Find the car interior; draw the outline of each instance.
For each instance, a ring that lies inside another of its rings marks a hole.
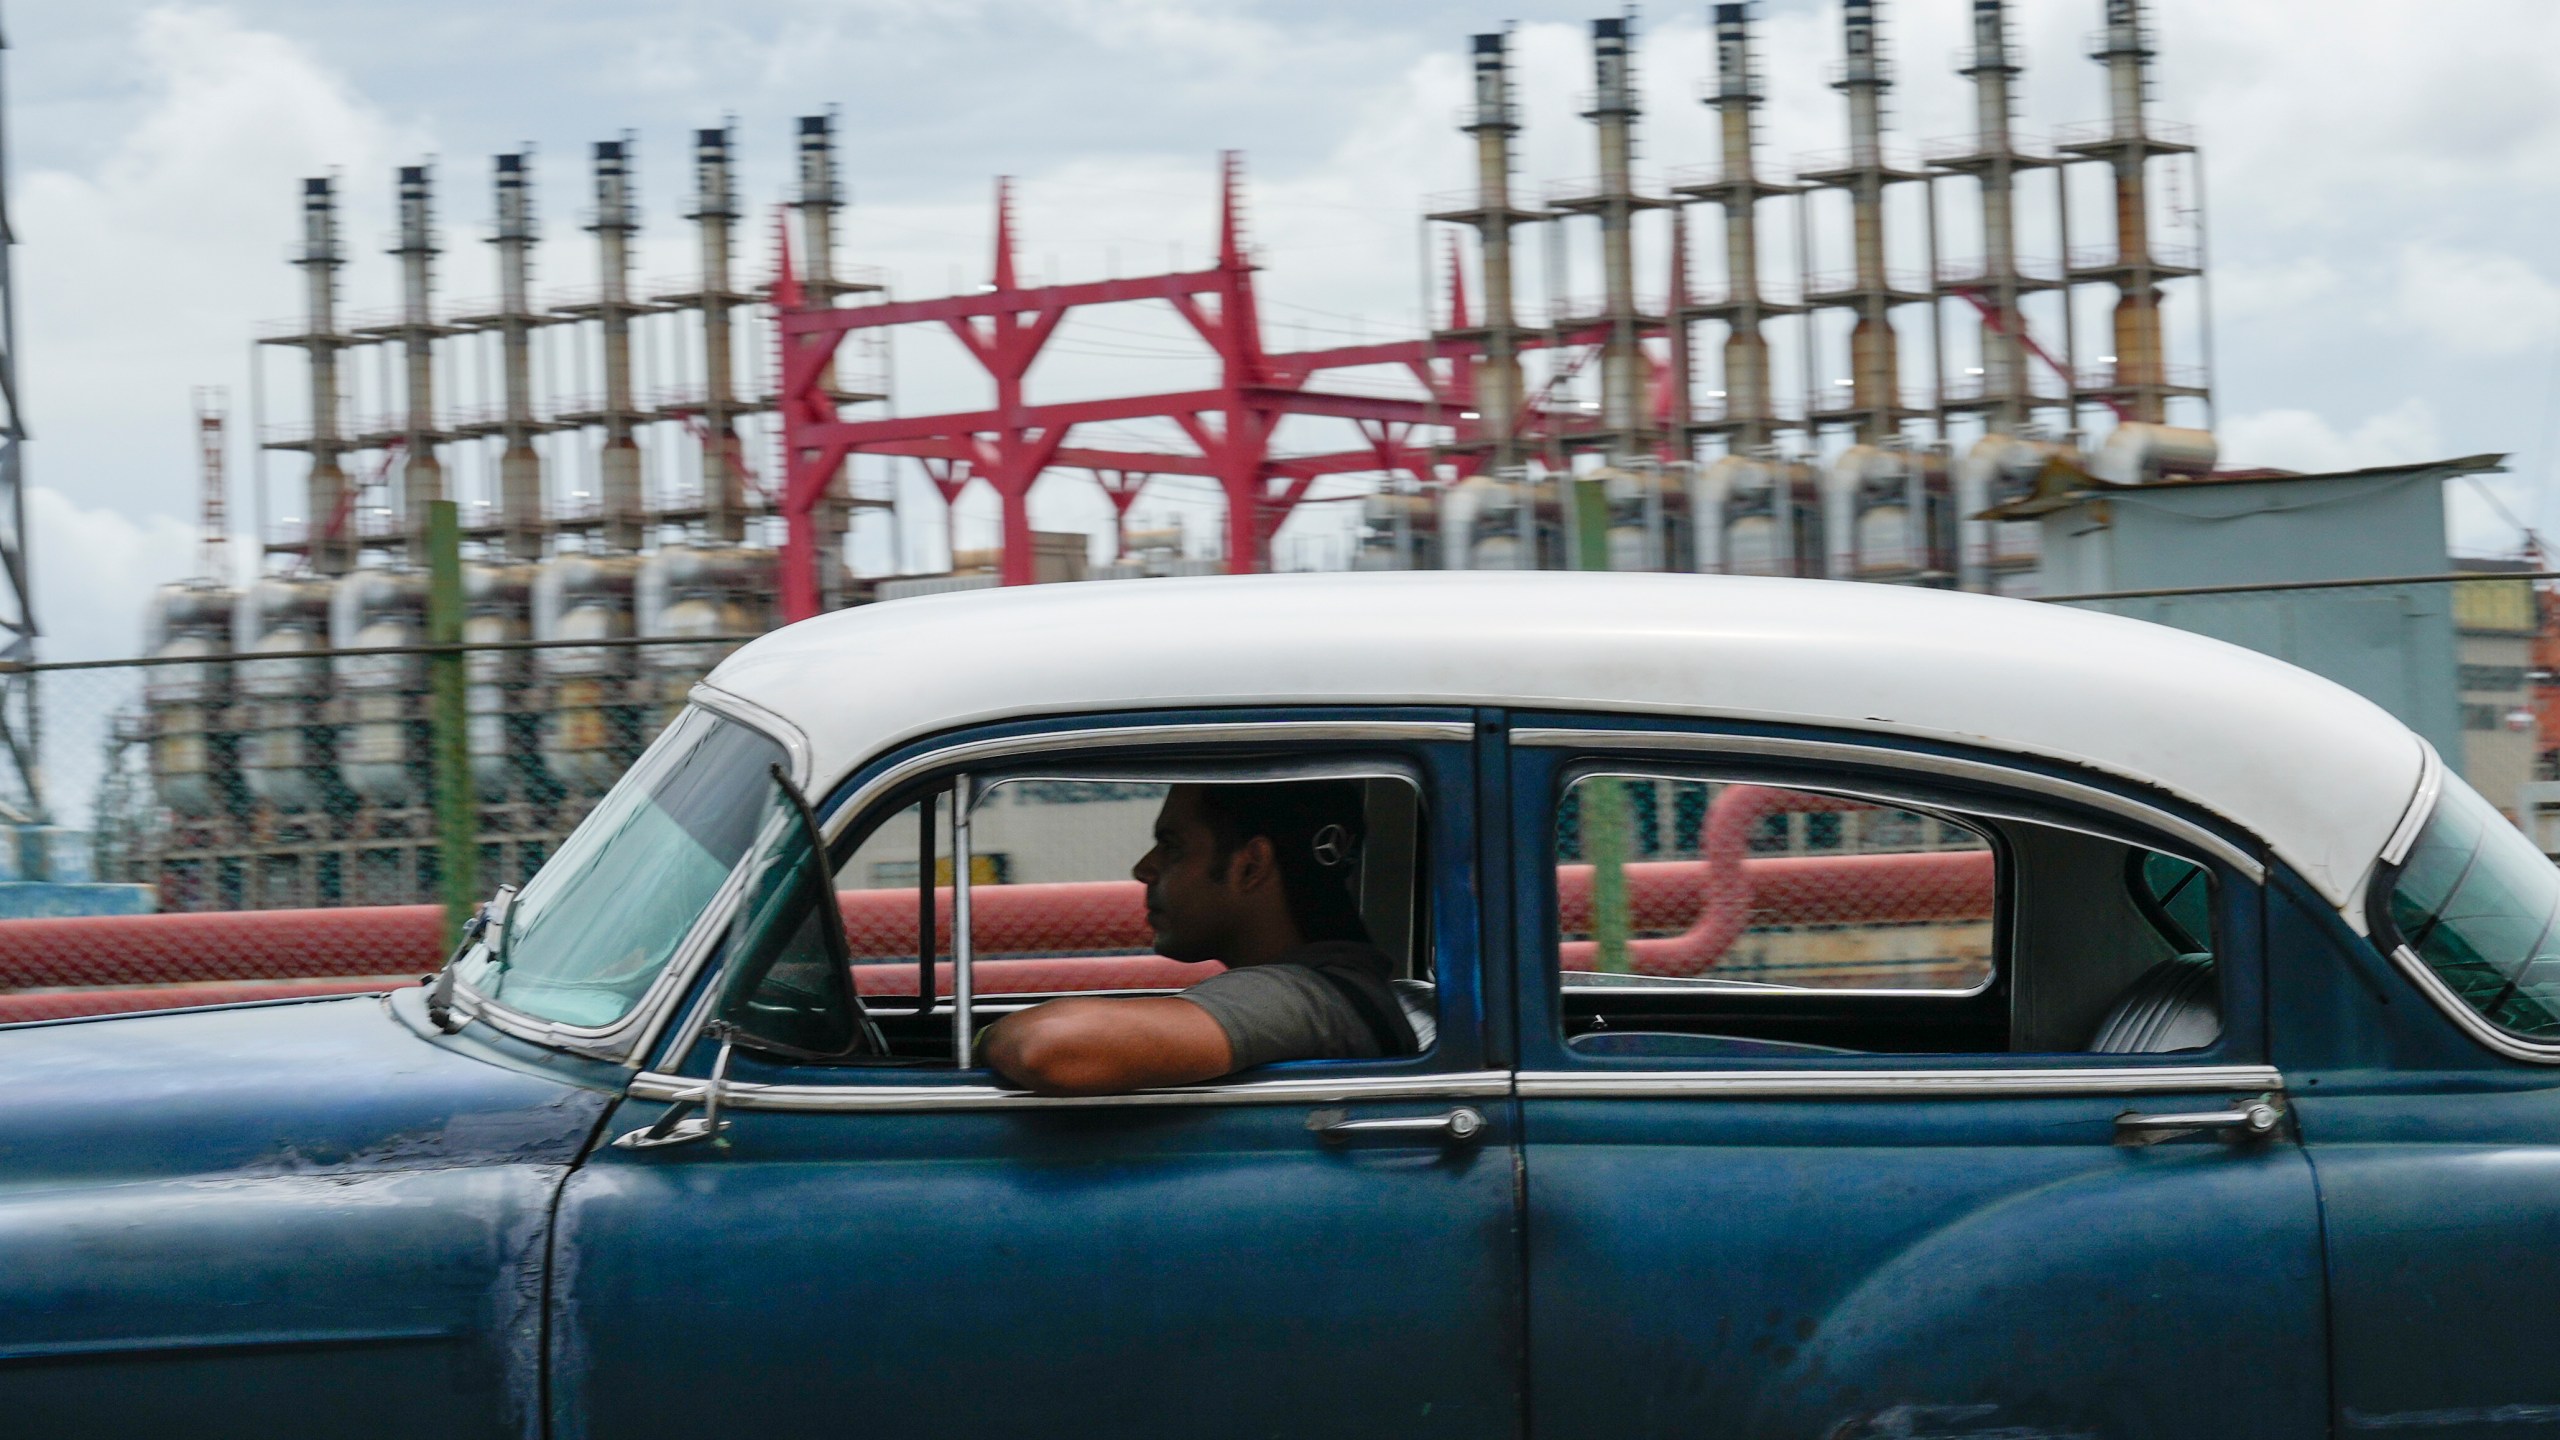
[[[982,1025],[1040,1001],[1072,994],[1164,995],[1217,973],[1210,965],[1181,965],[1153,954],[1141,887],[1129,871],[1152,844],[1153,819],[1172,783],[1271,783],[1320,778],[1356,780],[1365,821],[1355,880],[1363,923],[1394,966],[1393,987],[1424,1051],[1432,1047],[1437,1027],[1426,820],[1418,778],[1392,764],[1258,764],[1223,766],[1060,768],[976,777],[971,830],[973,1024]],[[835,880],[856,986],[887,1053],[846,1058],[846,1064],[951,1065],[954,1053],[951,989],[954,888],[951,782],[945,778],[875,810],[876,819],[837,842]]]
[[[2168,1053],[2209,1047],[2221,1033],[2210,874],[2199,864],[2125,840],[2048,823],[1760,786],[1702,784],[1688,777],[1617,777],[1619,787],[1663,782],[1705,792],[1707,848],[1714,848],[1714,808],[1756,798],[1759,826],[1741,857],[1655,860],[1651,870],[1699,869],[1706,907],[1748,910],[1718,931],[1698,911],[1645,914],[1645,890],[1667,882],[1624,860],[1621,890],[1636,897],[1619,966],[1601,964],[1576,890],[1589,887],[1574,835],[1561,834],[1558,876],[1564,1029],[1571,1052],[1592,1057],[1738,1058],[1859,1054]],[[1666,936],[1679,924],[1724,946],[1712,956],[1683,952]],[[1581,806],[1585,827],[1601,806]]]

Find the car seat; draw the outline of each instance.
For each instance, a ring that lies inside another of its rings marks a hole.
[[[2143,973],[2118,998],[2086,1047],[2089,1053],[2153,1054],[2205,1048],[2219,1038],[2222,1028],[2213,956],[2197,952],[2162,961]]]

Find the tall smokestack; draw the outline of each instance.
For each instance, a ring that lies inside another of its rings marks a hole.
[[[544,484],[541,458],[533,442],[536,430],[532,406],[531,339],[535,323],[531,305],[531,254],[537,240],[527,154],[520,152],[495,156],[496,228],[494,239],[500,261],[500,326],[503,350],[504,412],[499,470],[501,519],[506,553],[516,559],[535,559],[541,556]]]
[[[346,502],[347,478],[339,460],[345,448],[339,433],[338,335],[336,309],[336,273],[345,263],[339,242],[333,180],[311,177],[304,181],[303,246],[294,263],[305,271],[311,426],[309,445],[311,466],[307,479],[305,509],[309,562],[317,574],[335,576],[352,567],[353,537],[343,529],[332,535],[330,527]]]
[[[698,129],[695,142],[696,199],[686,217],[698,223],[701,251],[701,294],[705,352],[702,455],[704,531],[711,543],[737,543],[744,535],[742,459],[734,426],[736,402],[732,371],[732,295],[733,225],[737,218],[727,129]]]
[[[1609,434],[1611,459],[1628,459],[1640,451],[1640,433],[1646,419],[1646,361],[1640,347],[1633,274],[1632,225],[1636,205],[1632,174],[1633,122],[1638,112],[1632,74],[1633,24],[1631,16],[1596,19],[1592,25],[1595,74],[1594,104],[1587,116],[1597,129],[1601,170],[1597,210],[1601,225],[1606,314],[1610,330],[1602,355],[1602,421]]]
[[[1720,202],[1724,220],[1730,315],[1723,360],[1724,414],[1734,424],[1728,449],[1745,454],[1771,444],[1774,413],[1760,283],[1758,200],[1767,192],[1757,178],[1753,111],[1764,102],[1750,51],[1747,5],[1721,2],[1714,11],[1717,74],[1715,90],[1706,102],[1718,112],[1721,140],[1720,183],[1707,193]]]
[[[843,202],[835,158],[832,115],[818,114],[798,118],[798,193],[794,203],[802,220],[804,291],[813,305],[830,306],[841,291],[835,269],[835,217]],[[852,517],[842,470],[831,478],[819,500],[814,517],[822,545],[834,547],[831,553],[840,554]],[[839,609],[845,597],[827,592],[836,589],[840,567],[831,564],[820,566],[822,607]],[[831,357],[818,382],[827,392],[837,390],[835,363]]]
[[[2020,72],[2009,45],[2004,0],[1975,0],[1970,63],[1959,72],[1975,83],[1977,141],[1970,167],[1977,175],[1982,206],[1984,273],[1982,298],[1990,311],[1980,325],[1981,387],[1988,429],[1994,434],[2015,435],[2027,424],[2030,387],[2016,243],[2015,178],[2018,160],[2011,131],[2014,109],[2013,80]]]
[[[596,311],[601,332],[604,393],[601,419],[604,431],[600,459],[601,542],[606,550],[627,553],[640,548],[645,525],[642,460],[636,443],[631,338],[631,240],[637,229],[637,210],[630,175],[630,140],[597,142],[593,150],[595,217],[587,229],[597,237],[599,289]]]
[[[2148,229],[2147,162],[2153,152],[2145,115],[2147,71],[2152,51],[2139,0],[2105,0],[2106,25],[2102,47],[2095,56],[2107,69],[2110,101],[2111,157],[2115,177],[2116,267],[2121,271],[2119,300],[2114,313],[2114,385],[2130,392],[2125,397],[2132,420],[2157,423],[2165,419],[2165,359],[2158,290]]]
[[[195,395],[199,448],[201,574],[205,580],[217,585],[228,585],[231,574],[228,551],[226,458],[227,394],[220,387],[199,389]]]
[[[424,564],[429,504],[445,498],[444,476],[435,450],[440,436],[435,409],[434,372],[433,258],[439,253],[433,235],[430,171],[426,165],[400,167],[398,175],[399,244],[392,253],[402,261],[403,305],[401,332],[406,374],[406,414],[402,496],[406,523],[404,533],[411,559]]]
[[[1885,266],[1883,195],[1886,178],[1881,136],[1883,96],[1890,84],[1878,45],[1877,0],[1846,0],[1844,7],[1845,64],[1836,87],[1848,98],[1852,175],[1848,183],[1852,201],[1857,314],[1851,337],[1852,400],[1859,439],[1871,443],[1894,433],[1899,384],[1897,341],[1888,317],[1891,302]]]
[[[1511,101],[1505,35],[1497,32],[1473,36],[1474,107],[1465,129],[1477,141],[1477,210],[1470,218],[1480,234],[1485,341],[1484,357],[1474,386],[1482,431],[1492,439],[1491,463],[1497,469],[1517,464],[1521,387],[1513,277],[1512,228],[1517,219],[1510,193],[1511,141],[1518,127]]]

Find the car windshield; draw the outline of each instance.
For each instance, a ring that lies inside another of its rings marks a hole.
[[[767,769],[785,758],[779,744],[742,726],[694,708],[679,717],[578,827],[516,900],[498,953],[477,947],[461,962],[460,982],[511,1010],[581,1028],[609,1025],[629,1014],[770,817],[780,814]]]
[[[2389,896],[2389,921],[2399,937],[2470,1009],[2517,1036],[2540,1040],[2560,1039],[2560,967],[2555,967],[2555,946],[2560,946],[2560,871],[2524,834],[2467,784],[2448,776],[2440,800],[2413,847]]]

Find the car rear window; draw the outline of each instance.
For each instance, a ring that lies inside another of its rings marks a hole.
[[[2483,797],[2459,780],[2448,776],[2443,792],[2389,892],[2386,918],[2397,942],[2404,944],[2468,1007],[2507,1033],[2533,1040],[2560,1040],[2560,968],[2553,965],[2560,930],[2560,870]]]

